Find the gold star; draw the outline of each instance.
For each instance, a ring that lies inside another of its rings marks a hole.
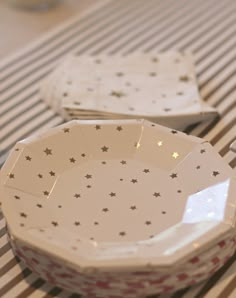
[[[109,148],[105,146],[104,146],[100,148],[102,149],[101,150],[104,152],[108,152],[108,150]]]
[[[52,150],[48,148],[47,147],[44,151],[46,155],[52,155]]]
[[[159,61],[158,58],[154,57],[153,59],[152,57],[152,62],[156,62],[155,63]]]
[[[187,82],[189,81],[189,77],[187,75],[183,75],[185,76],[181,76],[180,79],[179,77],[180,81]]]
[[[27,216],[23,211],[22,213],[21,211],[20,216],[26,218]]]
[[[172,157],[176,159],[180,156],[179,155],[178,152],[173,152]]]
[[[155,72],[151,72],[149,75],[153,77],[157,75],[156,74]]]
[[[109,94],[112,96],[120,98],[121,97],[125,96],[125,94],[121,91],[113,91]]]
[[[158,141],[157,144],[159,147],[163,145],[163,142],[162,141]]]
[[[122,126],[117,126],[116,130],[121,131],[123,129]]]

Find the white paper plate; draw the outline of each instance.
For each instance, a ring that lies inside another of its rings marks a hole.
[[[236,185],[231,169],[214,150],[210,144],[201,139],[142,120],[74,121],[18,143],[12,151],[1,172],[1,195],[3,211],[8,224],[12,242],[18,250],[23,246],[23,251],[29,251],[50,259],[53,263],[62,265],[84,274],[95,272],[102,274],[109,273],[119,275],[153,271],[163,275],[172,272],[187,272],[189,260],[197,257],[209,249],[209,254],[212,258],[217,243],[234,235],[235,217],[235,197]],[[40,269],[43,262],[38,261]]]

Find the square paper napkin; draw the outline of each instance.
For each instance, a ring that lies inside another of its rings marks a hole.
[[[175,128],[182,129],[188,125],[207,119],[214,117],[218,114],[215,109],[206,106],[201,99],[196,79],[192,55],[188,53],[172,52],[167,52],[155,55],[145,54],[132,54],[125,56],[118,55],[112,56],[72,56],[68,57],[46,78],[41,87],[41,94],[43,99],[56,111],[61,113],[66,120],[75,119],[113,119],[136,118],[145,118],[149,120]]]

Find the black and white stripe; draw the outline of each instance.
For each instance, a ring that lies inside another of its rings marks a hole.
[[[46,107],[39,97],[38,88],[40,82],[66,54],[88,54],[95,55],[101,53],[111,54],[120,53],[124,55],[134,51],[154,52],[165,51],[170,49],[191,50],[194,54],[201,95],[205,101],[219,110],[221,117],[217,120],[192,127],[188,129],[188,133],[205,138],[211,142],[223,157],[232,167],[236,167],[236,155],[229,151],[229,145],[236,137],[236,2],[232,0],[219,1],[215,0],[162,0],[122,0],[118,1],[108,0],[94,8],[83,16],[76,17],[48,33],[39,40],[0,63],[0,164],[4,163],[9,151],[16,141],[42,129],[62,123],[62,118]],[[23,298],[28,297],[36,298],[67,297],[71,295],[65,291],[52,287],[22,265],[13,255],[6,237],[5,222],[0,214],[0,274],[1,282],[0,297],[6,298],[13,297]],[[234,272],[236,277],[236,263],[233,257],[223,268],[207,281],[190,289],[184,289],[167,297],[175,298],[212,297],[222,298],[227,293],[233,293],[232,282],[231,278],[226,290],[221,286],[223,278],[230,272]]]

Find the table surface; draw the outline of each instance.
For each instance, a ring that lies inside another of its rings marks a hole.
[[[191,134],[202,137],[210,142],[232,168],[236,167],[236,155],[228,149],[236,134],[236,61],[235,57],[236,39],[236,24],[235,20],[236,0],[230,0],[221,1],[215,0],[128,0],[100,0],[95,2],[107,2],[106,6],[97,9],[93,9],[93,13],[82,16],[86,9],[92,8],[95,1],[89,0],[65,0],[54,9],[44,12],[26,12],[9,7],[6,0],[0,0],[0,101],[1,105],[0,156],[0,166],[4,163],[9,151],[17,140],[24,138],[42,129],[51,127],[63,122],[62,118],[46,107],[40,99],[38,84],[66,53],[85,53],[89,54],[108,53],[126,53],[134,51],[144,51],[154,53],[171,49],[186,50],[193,50],[200,92],[204,101],[218,109],[220,118],[213,122],[203,123],[189,130]],[[54,297],[67,298],[72,297],[70,293],[51,286],[29,270],[14,256],[6,236],[5,221],[0,211],[0,298],[50,298]],[[188,289],[181,290],[172,295],[165,295],[160,297],[185,298],[236,298],[236,254],[229,261],[208,280]],[[70,20],[74,14],[74,20]],[[46,34],[43,38],[39,36]]]
[[[18,49],[26,45],[30,42],[36,39],[41,35],[57,25],[75,15],[83,14],[85,10],[89,8],[94,2],[94,0],[62,0],[56,7],[43,11],[32,11],[15,8],[6,1],[8,0],[0,0],[0,60],[9,55],[13,54]]]

